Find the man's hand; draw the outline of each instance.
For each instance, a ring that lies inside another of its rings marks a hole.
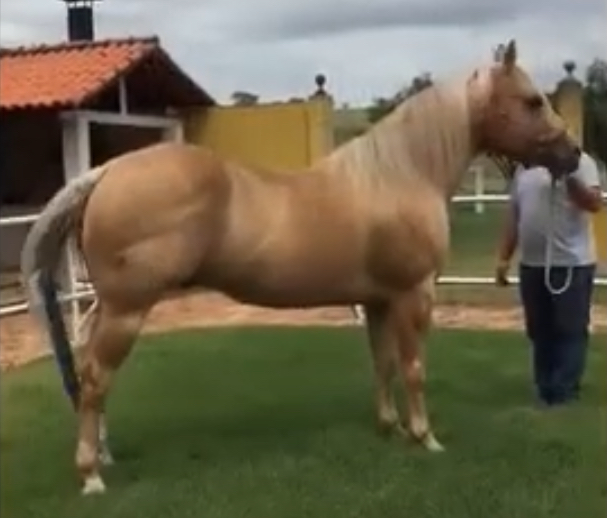
[[[495,282],[496,286],[501,287],[509,286],[510,282],[508,278],[508,274],[510,267],[509,261],[504,260],[499,260],[496,266],[495,275]]]
[[[594,213],[599,211],[603,204],[601,191],[600,187],[588,187],[574,177],[572,176],[568,176],[565,181],[569,196],[578,207],[583,210]]]

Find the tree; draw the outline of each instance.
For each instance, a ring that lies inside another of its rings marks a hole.
[[[413,78],[413,80],[406,93],[406,97],[410,97],[416,94],[433,85],[433,81],[430,73],[426,72]]]
[[[370,122],[374,123],[381,119],[389,113],[398,105],[406,99],[433,85],[433,81],[430,73],[425,72],[414,77],[409,85],[399,90],[391,98],[376,98],[368,109],[368,115]]]
[[[243,106],[251,106],[257,104],[259,99],[258,95],[249,92],[243,91],[235,91],[231,96],[232,102],[233,100],[234,105]]]
[[[607,164],[607,61],[596,57],[586,70],[586,83],[584,87],[584,140],[585,148],[601,160],[603,164]]]
[[[586,82],[589,87],[596,91],[605,93],[607,90],[607,61],[596,57],[588,67],[586,73]]]
[[[393,99],[381,97],[374,99],[372,104],[367,108],[367,112],[368,118],[371,123],[375,123],[384,117],[393,110],[396,105]]]

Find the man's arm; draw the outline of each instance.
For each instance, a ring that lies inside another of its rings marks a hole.
[[[603,204],[598,168],[594,160],[589,155],[583,154],[580,163],[580,168],[574,173],[568,176],[565,181],[568,194],[573,203],[583,210],[594,213],[599,211]]]
[[[510,198],[498,243],[496,272],[495,273],[495,281],[498,286],[505,286],[509,284],[507,275],[510,267],[510,262],[517,246],[518,240],[518,201],[516,198],[516,187],[513,180],[513,184],[510,193]]]

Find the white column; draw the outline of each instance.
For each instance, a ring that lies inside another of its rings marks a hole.
[[[86,119],[79,116],[77,112],[69,112],[62,117],[63,131],[63,146],[64,178],[66,183],[90,168],[90,142],[89,125]],[[64,290],[71,294],[77,292],[77,273],[81,268],[80,260],[72,242],[68,242],[67,257],[67,279],[64,279]],[[79,339],[77,335],[80,322],[80,303],[77,299],[70,302],[71,316],[70,320],[72,343],[78,343]]]
[[[477,165],[473,167],[474,181],[474,188],[475,196],[479,197],[485,194],[484,189],[484,169]],[[485,211],[485,205],[484,201],[476,201],[475,204],[475,214],[483,214]]]
[[[163,132],[163,140],[168,141],[172,141],[176,142],[183,143],[185,139],[184,134],[184,128],[182,120],[176,120],[172,125],[166,128]]]

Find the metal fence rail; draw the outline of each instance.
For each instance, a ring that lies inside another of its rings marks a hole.
[[[452,203],[473,203],[477,214],[482,214],[487,203],[499,203],[508,202],[509,196],[501,194],[485,194],[481,175],[476,175],[474,184],[476,193],[472,195],[457,195],[452,199]],[[69,286],[78,288],[70,293],[64,293],[60,295],[60,301],[64,303],[90,299],[94,298],[94,291],[85,283],[78,282],[75,278],[75,272],[73,268],[69,268]],[[439,285],[458,285],[481,286],[493,285],[495,280],[491,277],[475,276],[460,276],[446,275],[438,279]],[[0,218],[0,227],[11,227],[32,224],[37,220],[39,214],[28,214],[24,215]],[[27,312],[29,305],[25,302],[15,302],[0,306],[0,318]],[[596,277],[595,284],[599,286],[607,286],[607,277]],[[511,282],[515,284],[519,281],[517,277],[510,277]],[[73,322],[72,329],[76,328],[79,323]],[[607,199],[607,192],[603,192],[603,199]],[[77,314],[74,318],[78,318]]]

